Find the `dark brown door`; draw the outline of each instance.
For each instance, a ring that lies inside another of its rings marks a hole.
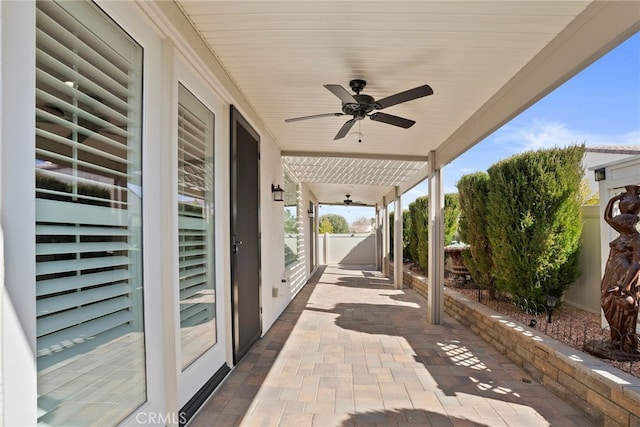
[[[230,149],[231,161],[231,190],[230,194],[231,210],[231,283],[233,316],[232,322],[234,349],[234,363],[238,362],[261,335],[261,303],[260,299],[261,283],[260,265],[259,192],[259,136],[255,131],[233,106],[231,106],[231,145]]]

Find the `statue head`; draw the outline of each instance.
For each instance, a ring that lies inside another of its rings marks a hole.
[[[625,192],[619,202],[619,209],[622,214],[627,214],[638,215],[640,212],[640,185],[626,185],[625,188]]]

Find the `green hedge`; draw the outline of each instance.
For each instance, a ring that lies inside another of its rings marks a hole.
[[[460,206],[459,197],[458,193],[449,193],[444,195],[444,246],[450,245],[454,241],[459,228]]]
[[[584,173],[582,165],[584,146],[574,146],[568,148],[533,151],[514,156],[491,166],[488,171],[488,188],[486,204],[486,220],[492,260],[491,274],[498,289],[529,300],[544,304],[547,294],[559,297],[579,275],[578,262],[582,225],[580,191],[580,183]]]
[[[491,297],[495,297],[495,280],[492,274],[493,268],[493,260],[487,225],[487,198],[489,182],[489,175],[485,172],[477,172],[461,177],[457,184],[461,211],[459,223],[460,239],[469,245],[469,250],[463,252],[464,260],[474,282],[483,289],[489,289]]]
[[[428,217],[428,198],[424,196],[415,199],[409,206],[408,218],[409,216],[409,228],[407,250],[405,257],[409,258],[415,263],[426,273],[428,272],[428,228],[429,224]],[[457,232],[458,224],[458,219],[460,211],[458,196],[455,192],[451,194],[445,194],[444,219],[444,244],[447,245],[453,241]]]
[[[415,199],[409,206],[409,215],[411,223],[411,228],[409,234],[409,240],[408,249],[411,260],[415,263],[426,273],[428,269],[428,199],[425,195]]]
[[[409,245],[409,235],[411,231],[411,221],[408,210],[402,210],[403,218],[402,217],[403,222],[403,258],[410,258],[408,254],[409,254],[408,243]],[[390,252],[391,256],[394,256],[394,224],[395,226],[394,217],[394,212],[390,212],[389,217],[390,241]]]

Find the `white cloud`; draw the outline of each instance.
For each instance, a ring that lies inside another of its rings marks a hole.
[[[615,133],[615,128],[607,133],[590,133],[570,128],[567,124],[561,122],[544,120],[534,120],[527,123],[507,124],[466,153],[446,166],[444,175],[445,183],[445,192],[457,192],[456,184],[461,176],[477,171],[484,171],[497,162],[518,153],[526,151],[568,146],[583,143],[587,146],[627,146],[640,145],[640,129],[626,133]]]
[[[569,128],[565,123],[540,120],[535,120],[523,126],[515,126],[506,125],[493,136],[496,143],[514,153],[525,151],[567,146],[584,143],[588,146],[613,145],[640,145],[640,130],[621,134],[613,132],[605,134],[584,132],[579,130]]]

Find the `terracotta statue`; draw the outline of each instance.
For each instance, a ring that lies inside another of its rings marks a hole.
[[[625,186],[626,191],[610,199],[605,209],[604,216],[605,221],[615,230],[619,233],[618,237],[610,242],[610,251],[601,285],[601,306],[610,327],[610,341],[607,346],[612,350],[638,354],[638,336],[636,332],[636,325],[638,316],[640,293],[640,235],[637,225],[640,220],[640,186],[636,185]],[[613,208],[617,201],[620,214],[613,216]]]

